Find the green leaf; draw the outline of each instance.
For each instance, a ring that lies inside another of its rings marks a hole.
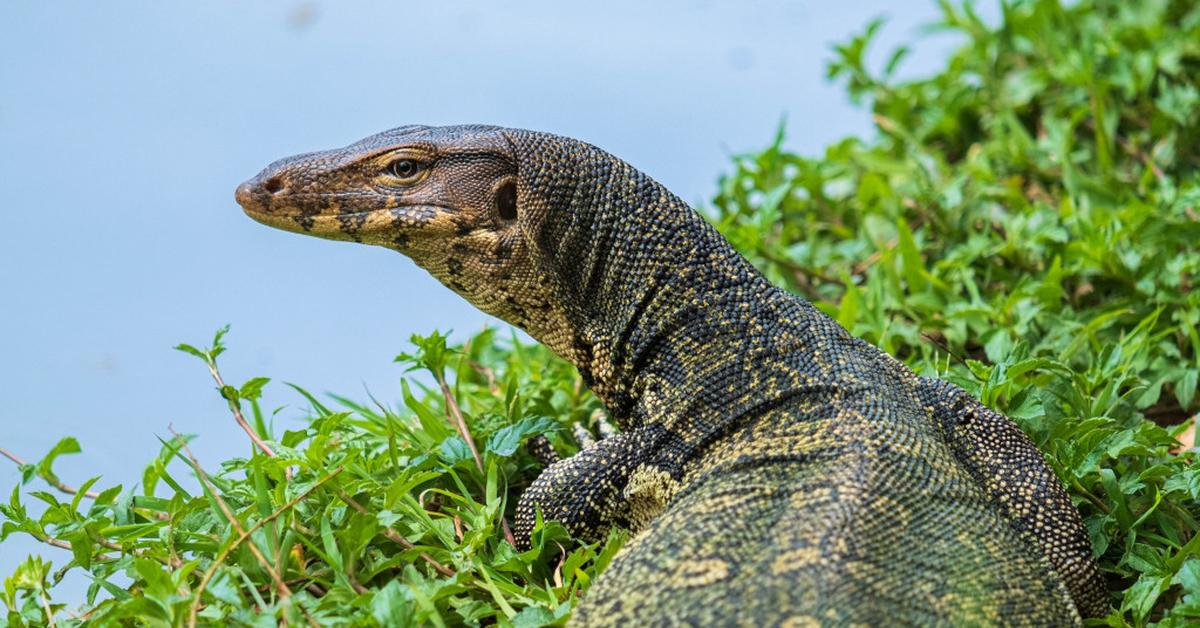
[[[373,595],[370,607],[372,617],[382,626],[391,626],[402,627],[414,625],[411,604],[411,596],[407,588],[397,580],[391,580]]]
[[[318,401],[313,395],[303,388],[295,384],[288,382],[284,383],[303,396],[321,416],[328,416],[334,414],[332,411]]]
[[[345,566],[342,554],[333,532],[329,517],[320,518],[320,534],[325,557],[333,571],[333,575],[340,586],[350,589],[353,589],[345,572]]]
[[[439,378],[444,371],[448,358],[456,352],[447,348],[447,336],[443,335],[436,330],[427,336],[422,336],[414,333],[409,339],[418,349],[417,354],[407,354],[403,353],[396,356],[395,362],[410,363],[410,371],[414,368],[424,368]]]
[[[461,463],[473,462],[474,458],[466,442],[460,436],[454,435],[448,437],[442,441],[438,448],[440,458],[448,465],[453,467]]]
[[[36,465],[38,476],[53,484],[59,484],[60,481],[53,471],[52,466],[58,457],[62,455],[72,454],[81,452],[81,449],[76,439],[72,437],[66,437],[59,440],[56,444]]]
[[[845,286],[846,290],[838,306],[836,317],[837,322],[848,330],[854,330],[859,316],[861,298],[859,289],[854,283],[850,275],[843,273],[841,276],[841,280]]]
[[[229,402],[231,406],[240,406],[239,392],[238,389],[230,385],[224,385],[219,390],[221,396]]]
[[[904,273],[910,292],[919,292],[925,290],[928,283],[924,266],[924,262],[917,247],[913,234],[907,223],[902,220],[897,220],[896,226],[898,241],[898,246],[902,257]]]
[[[206,589],[206,593],[210,595],[215,599],[232,606],[239,606],[244,603],[238,592],[238,588],[229,575],[229,571],[221,568],[209,583]]]
[[[1172,584],[1182,585],[1184,591],[1191,595],[1200,595],[1200,559],[1191,559],[1184,562],[1177,573],[1172,580]]]
[[[1182,374],[1176,387],[1176,397],[1182,408],[1191,408],[1196,395],[1198,376],[1200,376],[1200,368],[1186,369]]]
[[[238,396],[243,399],[253,400],[260,399],[263,387],[270,381],[270,378],[264,377],[256,377],[247,381],[243,384],[238,392]]]
[[[188,344],[179,344],[174,347],[175,349],[192,355],[207,362],[208,361],[208,357],[206,353]]]
[[[484,449],[488,452],[503,457],[511,456],[525,439],[532,436],[549,432],[557,428],[557,424],[554,420],[547,417],[530,417],[521,420],[514,424],[502,428],[493,433],[488,439]]]
[[[523,609],[514,616],[511,621],[514,628],[537,628],[553,624],[555,618],[549,609],[543,607],[531,606]]]
[[[1124,594],[1121,607],[1121,611],[1129,611],[1137,622],[1143,621],[1149,614],[1158,598],[1169,584],[1169,578],[1147,574],[1143,574]]]

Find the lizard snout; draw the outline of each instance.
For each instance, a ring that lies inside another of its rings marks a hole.
[[[260,175],[240,184],[235,191],[235,199],[246,211],[258,213],[266,213],[270,211],[272,197],[284,187],[277,176],[264,177]]]
[[[255,189],[252,181],[247,181],[240,184],[235,191],[235,196],[236,202],[244,208],[249,209],[257,205],[257,201],[255,193]]]

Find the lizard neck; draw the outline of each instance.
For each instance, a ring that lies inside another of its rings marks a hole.
[[[666,409],[702,389],[706,391],[686,404],[707,418],[693,416],[686,420],[712,422],[700,431],[722,430],[721,422],[731,418],[727,404],[747,395],[746,403],[753,403],[763,395],[744,389],[722,390],[724,383],[743,380],[731,374],[754,372],[763,359],[795,352],[812,339],[811,322],[825,318],[809,304],[774,287],[694,210],[650,178],[618,159],[586,144],[538,134],[509,137],[521,158],[518,189],[535,255],[567,323],[567,331],[529,329],[530,333],[575,364],[591,389],[605,402],[614,418],[626,429],[659,422],[670,431],[677,417]],[[712,412],[695,405],[702,399]]]

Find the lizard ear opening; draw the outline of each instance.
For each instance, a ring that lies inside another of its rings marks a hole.
[[[508,221],[516,220],[518,216],[517,209],[517,190],[515,180],[510,178],[503,181],[497,189],[495,197],[497,212],[501,219]]]

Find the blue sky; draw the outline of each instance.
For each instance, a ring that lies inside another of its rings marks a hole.
[[[208,468],[249,450],[199,362],[170,348],[181,342],[204,344],[221,324],[233,325],[221,368],[230,382],[263,375],[322,391],[396,399],[401,371],[392,361],[411,333],[453,329],[462,336],[490,321],[394,252],[273,231],[246,218],[232,199],[235,185],[278,157],[341,145],[396,125],[480,122],[545,130],[582,138],[621,156],[696,205],[710,197],[731,153],[763,147],[786,114],[790,148],[813,155],[844,135],[869,133],[869,117],[823,79],[831,43],[845,40],[877,14],[890,16],[873,56],[878,65],[896,41],[908,41],[938,16],[934,1],[742,2],[707,0],[494,3],[322,2],[226,2],[7,2],[0,5],[0,320],[2,335],[0,446],[31,460],[42,456],[61,436],[77,436],[84,450],[55,467],[66,482],[77,484],[94,475],[131,488],[168,428],[200,435],[192,448]],[[19,535],[0,544],[0,578],[32,551],[64,565],[69,555]],[[953,41],[935,37],[916,47],[904,72],[924,73],[940,66]],[[293,392],[273,382],[266,390],[266,407],[284,406],[277,424],[288,428],[302,405]],[[7,496],[19,479],[15,467],[0,459],[0,495]],[[80,598],[85,579],[75,575],[70,589]]]

